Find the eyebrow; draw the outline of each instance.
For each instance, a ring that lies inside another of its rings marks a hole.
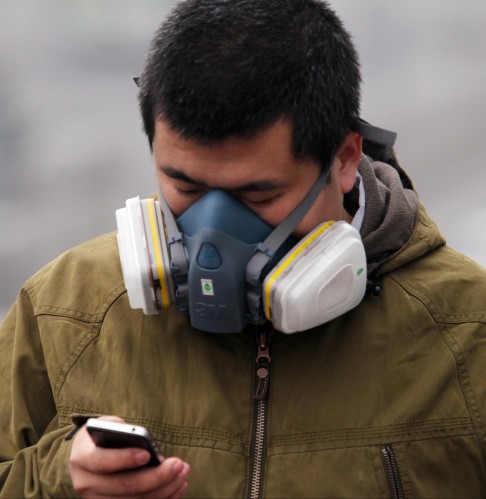
[[[226,188],[225,190],[236,192],[263,192],[278,189],[284,187],[286,184],[282,182],[266,180],[249,182],[240,186]],[[196,180],[173,167],[166,165],[160,165],[159,167],[162,172],[169,177],[175,180],[180,180],[193,185],[207,188],[210,189],[219,187],[212,187],[205,183]]]

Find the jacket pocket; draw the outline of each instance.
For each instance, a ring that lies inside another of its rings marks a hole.
[[[380,449],[381,458],[391,498],[394,499],[404,499],[404,494],[397,460],[393,448],[391,444],[384,444]]]

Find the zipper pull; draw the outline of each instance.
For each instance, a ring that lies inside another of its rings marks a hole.
[[[257,353],[256,358],[256,384],[254,396],[254,399],[259,400],[263,400],[266,396],[269,384],[271,359],[269,354],[269,350],[271,335],[265,330],[257,330],[256,333]]]

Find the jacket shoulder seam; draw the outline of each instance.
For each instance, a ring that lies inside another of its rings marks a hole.
[[[419,290],[408,281],[402,277],[388,274],[391,279],[392,279],[407,292],[413,296],[425,306],[437,326],[440,336],[451,352],[454,357],[457,373],[457,378],[475,430],[476,438],[480,441],[483,439],[486,432],[481,416],[478,403],[476,399],[470,378],[468,364],[465,353],[460,345],[447,326],[452,325],[446,318],[445,314],[438,310],[432,299],[427,295]],[[464,314],[474,316],[477,314]]]
[[[96,316],[99,319],[95,321],[88,321],[91,325],[86,332],[76,344],[59,369],[54,387],[54,393],[56,400],[59,400],[59,395],[63,385],[70,371],[90,343],[98,336],[105,317],[108,311],[115,301],[126,292],[124,286],[117,286],[107,297],[103,304],[101,305],[98,313],[92,315]]]

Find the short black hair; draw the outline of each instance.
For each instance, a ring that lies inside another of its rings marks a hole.
[[[361,77],[358,56],[350,36],[335,13],[326,2],[318,0],[184,0],[177,5],[154,36],[140,80],[139,102],[145,131],[152,147],[156,119],[162,119],[182,137],[206,144],[214,144],[233,136],[242,137],[250,136],[281,119],[289,119],[293,127],[292,148],[295,157],[315,160],[327,169],[344,137],[359,114]]]

